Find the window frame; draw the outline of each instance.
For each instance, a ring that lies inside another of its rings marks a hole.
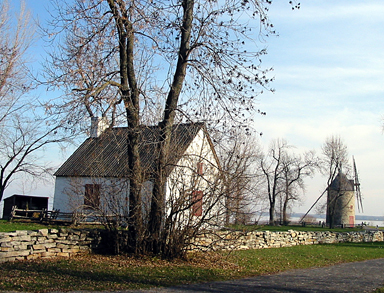
[[[192,215],[195,216],[199,217],[202,216],[203,212],[203,191],[199,190],[196,190],[192,192]]]
[[[100,206],[100,196],[101,184],[85,184],[84,201],[84,205],[86,208],[87,209],[98,209]]]

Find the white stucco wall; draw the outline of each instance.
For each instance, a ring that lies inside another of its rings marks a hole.
[[[171,211],[171,206],[175,211],[175,207],[183,211],[181,217],[184,221],[198,221],[201,216],[192,216],[191,212],[192,210],[193,197],[192,195],[194,191],[201,191],[203,194],[202,204],[203,214],[205,219],[219,215],[220,205],[222,204],[218,199],[220,192],[219,167],[217,163],[213,152],[210,146],[204,131],[200,130],[193,141],[189,146],[169,177],[167,183],[167,211]],[[198,163],[203,163],[203,175],[197,174],[197,167]],[[206,214],[209,209],[210,213]],[[216,217],[215,221],[219,220]],[[217,205],[213,206],[215,202]]]
[[[70,177],[56,177],[54,198],[53,205],[53,209],[58,209],[62,212],[71,212],[82,209],[84,204],[85,184],[101,184],[100,199],[101,208],[105,211],[115,211],[120,210],[122,214],[128,212],[128,203],[129,183],[126,179],[108,178],[100,178],[80,177],[76,178]]]

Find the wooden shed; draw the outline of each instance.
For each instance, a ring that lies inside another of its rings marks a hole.
[[[48,209],[48,197],[35,196],[25,195],[19,195],[16,194],[4,199],[3,215],[3,219],[9,219],[10,214],[13,206],[17,206],[18,209],[24,209],[37,210]]]

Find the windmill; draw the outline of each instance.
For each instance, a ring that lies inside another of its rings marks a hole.
[[[337,218],[336,223],[340,222],[342,224],[354,224],[355,218],[355,202],[353,199],[356,197],[357,204],[359,212],[363,212],[362,198],[360,188],[360,183],[358,178],[358,174],[356,164],[354,157],[353,158],[353,163],[354,179],[349,181],[344,173],[343,175],[339,169],[339,173],[329,186],[325,189],[315,202],[305,214],[301,219],[300,222],[303,222],[305,218],[312,209],[324,195],[324,194],[328,194],[327,205],[327,215],[329,210],[329,203],[336,199],[334,206],[330,209],[333,209],[332,214],[333,219]],[[340,186],[344,190],[340,195]],[[328,220],[328,214],[327,217]]]
[[[362,198],[360,188],[360,183],[358,178],[358,174],[354,157],[353,158],[354,177],[354,181],[355,191],[356,199],[358,207],[359,212],[363,212]]]

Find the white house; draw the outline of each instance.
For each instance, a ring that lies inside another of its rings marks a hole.
[[[108,213],[128,215],[128,196],[129,190],[127,149],[128,135],[128,129],[124,127],[117,127],[104,130],[105,122],[94,119],[91,134],[55,173],[56,178],[53,208],[58,209],[62,212],[72,212],[87,209],[99,209]],[[195,217],[202,216],[205,207],[212,209],[213,205],[217,203],[216,197],[220,184],[220,165],[211,140],[204,123],[187,123],[175,125],[172,130],[171,151],[167,165],[166,204],[168,211],[176,208],[186,211]],[[140,157],[146,180],[142,187],[143,203],[143,209],[149,209],[149,196],[152,186],[151,176],[153,172],[157,150],[156,143],[158,132],[158,126],[141,126],[141,133]]]

